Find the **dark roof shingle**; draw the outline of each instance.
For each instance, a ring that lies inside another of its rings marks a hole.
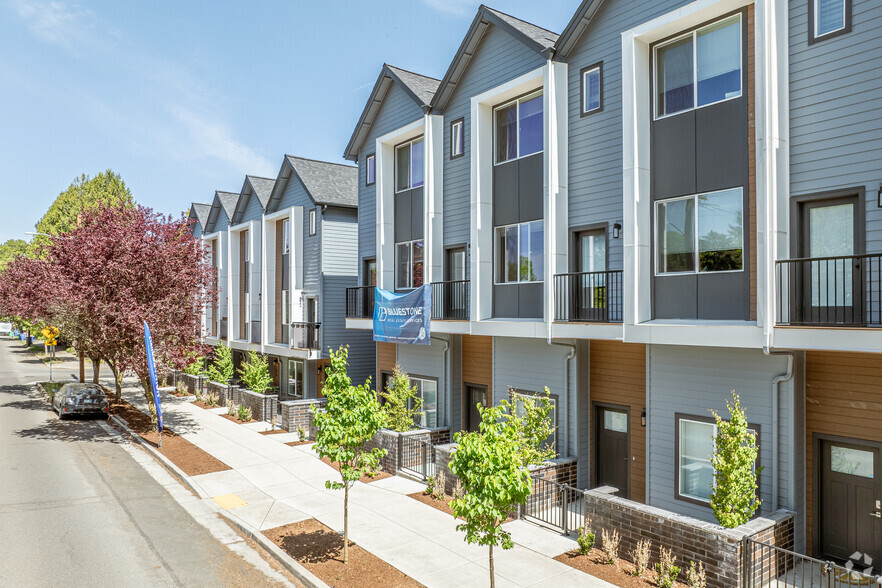
[[[351,207],[358,207],[358,192],[357,183],[358,171],[357,167],[343,164],[324,162],[287,155],[287,160],[316,204]]]
[[[248,175],[246,176],[252,187],[254,192],[258,199],[262,208],[265,210],[273,189],[275,183],[275,179],[261,177]]]
[[[191,212],[195,217],[200,226],[204,229],[207,222],[211,206],[210,204],[198,203],[192,203],[191,208]]]
[[[216,191],[216,198],[219,200],[228,219],[232,220],[240,194],[222,191]]]
[[[386,64],[389,70],[396,75],[403,85],[404,85],[416,96],[423,106],[427,106],[430,104],[435,92],[440,84],[440,80],[419,74],[390,65]]]

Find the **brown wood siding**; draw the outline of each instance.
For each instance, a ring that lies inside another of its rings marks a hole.
[[[377,371],[379,377],[379,372],[383,371],[391,373],[393,371],[397,358],[396,344],[392,343],[377,342]],[[379,385],[379,378],[377,381],[377,385]]]
[[[215,271],[213,283],[216,295],[215,296],[212,303],[212,307],[210,330],[211,335],[216,337],[218,334],[218,324],[219,302],[220,292],[218,262],[218,255],[217,240],[212,240],[211,245],[211,254],[212,266]]]
[[[807,351],[806,356],[806,380],[805,384],[806,404],[806,486],[807,534],[810,549],[813,532],[813,435],[817,433],[877,442],[882,442],[882,428],[878,427],[882,419],[882,354],[815,351]]]
[[[646,470],[646,430],[641,424],[641,414],[646,405],[646,348],[644,344],[636,344],[614,341],[592,340],[590,344],[590,367],[591,429],[593,434],[596,417],[593,403],[598,402],[630,407],[630,453],[632,457],[630,473],[630,499],[641,503],[645,502]]]
[[[250,339],[250,335],[246,331],[247,306],[246,303],[246,281],[248,277],[246,254],[247,249],[248,231],[246,230],[239,233],[239,250],[240,248],[239,262],[239,339]]]
[[[275,224],[275,277],[274,292],[275,298],[274,329],[274,341],[277,343],[283,343],[282,330],[282,269],[283,257],[282,257],[284,233],[284,221],[277,221]]]
[[[748,210],[749,268],[749,320],[757,320],[757,268],[756,185],[756,127],[754,82],[755,68],[754,29],[754,5],[749,5],[747,9],[747,70],[748,134]]]
[[[462,335],[462,379],[463,383],[483,385],[492,391],[492,337],[486,336]]]

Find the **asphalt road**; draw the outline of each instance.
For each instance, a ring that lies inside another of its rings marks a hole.
[[[2,337],[0,341],[0,586],[266,586],[278,584],[222,544],[201,525],[102,428],[100,420],[58,420],[27,383],[48,379],[48,369],[19,343]],[[56,366],[55,378],[76,370],[76,365]]]

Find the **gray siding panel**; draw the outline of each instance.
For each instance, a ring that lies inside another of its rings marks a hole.
[[[263,214],[263,210],[259,200],[256,195],[252,193],[249,198],[249,202],[247,206],[243,217],[242,222],[261,219]]]
[[[470,170],[471,142],[470,101],[471,97],[498,86],[508,81],[544,65],[546,60],[507,33],[491,25],[471,59],[467,70],[454,93],[444,114],[444,204],[443,208],[444,218],[443,237],[445,246],[469,242],[470,234]],[[464,116],[464,156],[450,160],[450,123]]]
[[[448,378],[445,372],[445,348],[449,343],[445,336],[432,335],[431,346],[397,344],[397,361],[410,376],[422,376],[438,380],[437,416],[439,426],[450,426],[450,415],[448,411],[449,400],[448,391]],[[448,352],[448,360],[452,350],[451,348]]]
[[[355,385],[361,384],[374,373],[376,361],[376,346],[372,339],[372,331],[345,329],[345,288],[356,286],[356,276],[338,276],[324,275],[323,280],[323,291],[320,299],[321,311],[321,335],[322,357],[327,358],[329,348],[336,350],[340,345],[349,345],[349,375]],[[376,383],[372,381],[372,386],[376,388]]]
[[[790,95],[790,163],[791,195],[799,195],[860,186],[866,186],[866,251],[872,252],[882,251],[882,210],[876,206],[876,196],[882,174],[882,80],[877,65],[882,59],[882,4],[875,0],[852,0],[852,32],[808,46],[807,40],[808,22],[806,1],[789,3],[790,53],[789,89]]]
[[[334,275],[357,276],[358,268],[358,261],[357,250],[351,245],[356,242],[358,233],[357,218],[357,211],[353,209],[340,209],[328,208],[322,215],[322,231],[321,236],[322,258],[322,270],[325,275]]]

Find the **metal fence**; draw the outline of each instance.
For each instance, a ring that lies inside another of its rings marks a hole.
[[[853,562],[848,567],[809,557],[780,547],[758,542],[745,537],[742,541],[742,588],[789,588],[793,587],[806,588],[832,588],[866,586],[879,586],[879,577],[872,575],[872,560],[866,562],[863,558]]]
[[[316,350],[320,350],[320,338],[319,338],[321,323],[303,322],[291,323],[293,347],[301,349]]]
[[[375,286],[364,286],[362,287],[356,287],[346,288],[346,318],[372,318],[374,309],[375,299]]]
[[[615,323],[622,322],[623,294],[623,270],[589,272],[558,274],[554,275],[555,321],[568,322],[582,322]]]
[[[430,440],[423,440],[411,435],[399,435],[398,440],[398,468],[401,472],[425,481],[430,476],[434,476],[436,472],[434,447]]]
[[[576,488],[539,477],[532,477],[533,486],[531,494],[523,507],[523,514],[525,518],[535,520],[559,529],[565,534],[578,531],[579,527],[584,526],[585,516],[585,505],[584,492]]]
[[[430,283],[432,299],[431,320],[469,320],[469,280],[454,281],[434,282]]]

